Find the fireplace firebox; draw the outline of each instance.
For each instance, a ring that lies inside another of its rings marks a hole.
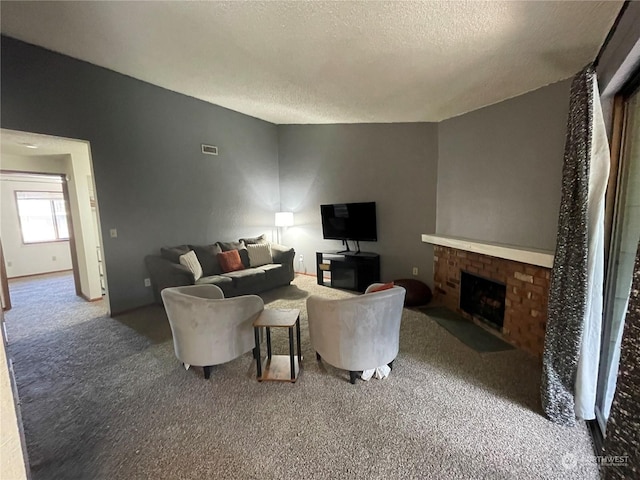
[[[477,276],[465,271],[461,271],[460,292],[460,309],[496,329],[501,330],[504,323],[505,308],[506,286],[501,283],[481,277]]]

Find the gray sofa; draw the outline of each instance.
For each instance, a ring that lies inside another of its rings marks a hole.
[[[159,255],[148,255],[145,260],[156,302],[162,303],[161,291],[165,288],[198,284],[213,284],[221,289],[226,297],[253,294],[289,284],[295,277],[293,266],[295,251],[291,248],[281,245],[268,243],[264,235],[254,238],[241,239],[237,242],[218,242],[208,245],[183,245],[162,248]],[[251,266],[247,245],[257,244],[269,244],[272,257],[271,262],[257,266]],[[224,272],[218,260],[218,253],[238,250],[243,268],[236,271]],[[194,252],[202,270],[202,277],[196,280],[190,268],[180,263],[180,257],[190,251]]]

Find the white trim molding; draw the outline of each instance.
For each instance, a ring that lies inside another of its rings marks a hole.
[[[437,245],[478,253],[528,264],[549,268],[553,267],[554,252],[552,251],[538,249],[527,247],[521,247],[457,237],[435,234],[421,234],[421,242]]]

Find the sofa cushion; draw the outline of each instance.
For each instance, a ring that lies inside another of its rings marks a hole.
[[[217,242],[217,245],[219,245],[223,252],[234,250],[238,250],[241,260],[245,268],[248,268],[250,265],[245,243],[242,241],[237,242]]]
[[[222,275],[231,278],[236,288],[241,289],[247,289],[252,288],[257,285],[265,283],[265,272],[258,268],[251,268],[242,270],[234,271]]]
[[[268,243],[268,241],[265,234],[261,235],[257,237],[247,238],[240,239],[240,242],[244,242],[246,246],[253,244],[261,244]]]
[[[271,250],[269,243],[262,243],[260,244],[250,244],[246,246],[249,258],[250,267],[260,267],[258,266],[269,264],[273,262]]]
[[[217,242],[217,246],[218,244],[222,250],[222,251],[226,251],[237,250],[246,248],[246,244],[242,241],[238,241],[240,242]]]
[[[294,249],[289,247],[272,243],[270,244],[274,263],[284,264],[288,264],[293,265],[295,254]]]
[[[196,281],[196,284],[213,284],[220,287],[224,289],[224,285],[232,285],[232,279],[226,276],[222,275],[214,275],[202,277]]]
[[[173,247],[162,247],[160,251],[162,257],[174,263],[178,264],[180,263],[179,258],[180,256],[185,254],[192,250],[189,245],[181,245]]]
[[[211,244],[213,245],[191,246],[196,255],[203,271],[203,276],[208,276],[217,275],[223,272],[218,261],[217,254],[222,252],[222,250],[218,244]]]
[[[286,277],[287,273],[286,269],[283,265],[279,264],[269,264],[258,267],[261,270],[265,271],[267,281],[272,284],[282,284],[287,283]]]
[[[218,260],[221,268],[224,273],[232,272],[242,270],[245,268],[239,254],[238,250],[229,250],[231,251],[222,252],[217,255]]]
[[[194,281],[196,281],[202,277],[203,273],[202,268],[195,253],[191,250],[184,254],[179,257],[179,264],[186,266],[190,270],[194,277]]]
[[[273,263],[264,265],[257,267],[261,270],[266,271],[273,271],[278,270],[283,268],[284,267],[280,264],[276,264]]]

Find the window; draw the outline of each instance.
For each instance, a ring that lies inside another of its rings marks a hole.
[[[60,241],[69,239],[66,207],[62,192],[26,191],[16,191],[16,201],[20,223],[23,242],[25,244]]]

